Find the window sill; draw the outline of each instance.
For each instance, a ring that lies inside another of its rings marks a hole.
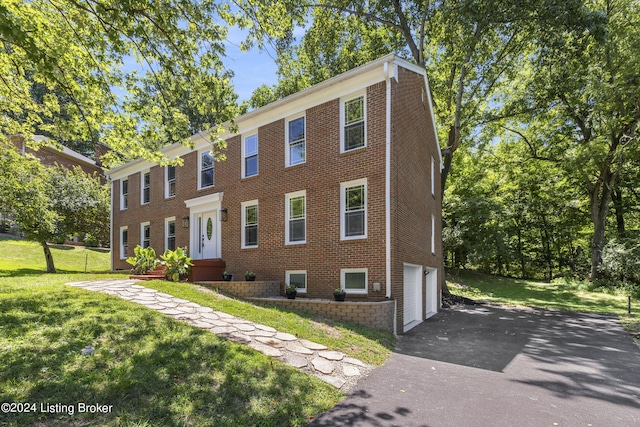
[[[360,152],[361,151],[367,148],[367,147],[366,143],[364,146],[348,150],[345,150],[347,151],[341,149],[340,154],[341,155],[347,155]]]

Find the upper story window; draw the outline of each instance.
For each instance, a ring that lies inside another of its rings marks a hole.
[[[214,157],[210,151],[200,153],[199,170],[199,189],[210,187],[214,185]]]
[[[165,249],[172,250],[176,250],[176,228],[175,217],[165,218]]]
[[[146,223],[141,223],[141,236],[140,240],[141,244],[140,246],[144,248],[146,248],[150,247],[150,223],[148,222],[144,222]]]
[[[165,189],[166,192],[165,197],[167,198],[175,196],[176,192],[176,170],[175,166],[168,165],[165,169],[166,178]]]
[[[303,116],[288,121],[285,130],[287,144],[286,145],[286,166],[292,166],[297,164],[306,163],[306,147],[305,124],[305,117]]]
[[[141,204],[148,204],[150,201],[150,172],[145,172],[142,174],[141,187]]]
[[[123,210],[128,208],[128,179],[124,179],[120,181],[121,190],[120,195],[121,193],[120,204],[120,209]]]
[[[365,119],[366,115],[365,106],[365,97],[362,95],[355,98],[346,100],[341,102],[341,111],[342,133],[341,138],[342,142],[341,151],[344,152],[364,147],[366,146],[366,128]]]
[[[341,183],[341,239],[345,240],[367,238],[367,179],[363,179]]]
[[[251,248],[258,247],[258,200],[251,201],[242,203],[242,248]]]
[[[286,205],[285,244],[299,244],[306,243],[306,190],[293,193],[289,193],[285,195],[286,201]]]
[[[431,180],[431,194],[435,196],[435,161],[432,155],[431,158],[431,168],[430,172],[431,172],[430,176]]]
[[[254,176],[258,174],[258,134],[254,134],[249,136],[244,139],[242,148],[243,154],[243,166],[242,164],[243,172],[243,177],[249,177]]]

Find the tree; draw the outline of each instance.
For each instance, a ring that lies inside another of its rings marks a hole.
[[[9,212],[27,239],[39,242],[43,248],[48,272],[55,274],[56,270],[48,242],[59,236],[68,236],[77,233],[92,233],[103,238],[108,234],[109,198],[109,191],[106,185],[101,184],[99,178],[87,176],[80,168],[69,170],[43,167],[36,159],[21,156],[11,148],[0,146],[0,204],[5,212]]]
[[[212,0],[162,0],[151,2],[136,0],[125,2],[114,0],[19,0],[0,4],[0,135],[22,134],[29,139],[37,129],[46,132],[59,141],[91,141],[94,145],[101,141],[111,147],[111,162],[118,161],[118,155],[127,158],[143,157],[153,161],[164,160],[157,150],[162,146],[176,142],[189,143],[188,138],[196,131],[206,130],[234,117],[237,110],[236,97],[229,82],[232,73],[225,70],[220,58],[224,53],[223,41],[227,30],[221,23],[235,21],[228,7]]]

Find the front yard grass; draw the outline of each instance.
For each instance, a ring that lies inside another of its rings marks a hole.
[[[273,426],[302,425],[330,408],[344,396],[338,390],[316,378],[283,364],[245,346],[219,338],[212,334],[119,298],[64,286],[66,282],[105,278],[85,275],[8,275],[4,270],[0,277],[0,403],[36,403],[36,413],[0,413],[0,426],[44,425],[171,426],[183,425],[204,426],[229,426],[250,425]],[[112,405],[111,411],[105,414],[77,413],[78,403]],[[71,406],[77,411],[45,412],[56,404]],[[92,356],[83,356],[81,352],[87,345],[96,349]]]

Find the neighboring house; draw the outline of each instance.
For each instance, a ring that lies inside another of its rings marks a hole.
[[[182,167],[158,166],[139,159],[107,172],[112,182],[112,268],[129,269],[126,259],[136,245],[151,246],[161,254],[165,249],[186,246],[200,269],[203,264],[222,265],[239,279],[247,269],[256,273],[258,279],[297,284],[299,297],[332,298],[334,288],[345,288],[350,301],[373,301],[396,300],[395,331],[404,332],[437,312],[440,305],[440,281],[442,277],[440,155],[426,71],[391,54],[235,119],[238,133],[222,135],[227,144],[225,162],[214,162],[210,154],[211,146],[207,132],[192,136],[194,150],[177,144],[162,150],[170,158],[181,157]],[[220,280],[221,269],[210,268],[210,278],[198,271],[198,278]]]
[[[97,174],[106,183],[104,173],[99,162],[97,162],[65,146],[61,145],[59,148],[54,145],[46,145],[47,137],[40,135],[34,135],[33,139],[40,144],[39,150],[35,150],[27,146],[23,137],[15,135],[9,138],[19,152],[23,155],[30,154],[39,160],[42,165],[50,166],[58,165],[70,169],[79,166],[83,171],[89,175]]]

